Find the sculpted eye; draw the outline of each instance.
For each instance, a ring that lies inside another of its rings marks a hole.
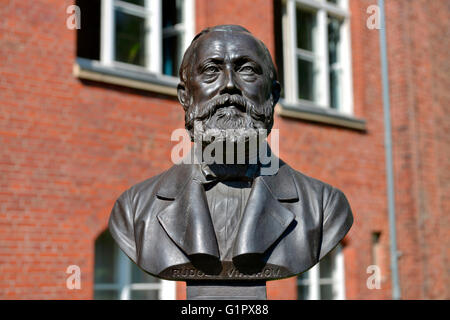
[[[255,73],[255,69],[252,67],[248,65],[244,65],[246,66],[242,66],[239,70],[239,72],[248,74],[253,73]]]
[[[215,66],[209,66],[205,68],[204,68],[203,72],[207,74],[212,74],[217,72],[220,70]]]

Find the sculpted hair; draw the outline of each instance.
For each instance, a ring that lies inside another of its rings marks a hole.
[[[247,33],[253,36],[250,31],[241,26],[235,25],[218,25],[220,26],[209,27],[204,29],[199,33],[195,36],[190,45],[187,49],[183,57],[179,72],[180,80],[186,85],[190,79],[188,77],[191,71],[191,66],[190,62],[195,61],[196,57],[196,49],[198,44],[198,40],[204,35],[211,32],[215,31],[230,32],[238,32]],[[255,38],[259,43],[264,52],[264,59],[265,64],[269,69],[269,73],[271,81],[277,80],[277,72],[271,56],[269,51],[265,45],[261,40]]]

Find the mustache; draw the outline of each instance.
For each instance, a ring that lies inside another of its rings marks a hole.
[[[250,117],[255,120],[263,123],[270,124],[272,120],[272,104],[273,100],[271,96],[270,101],[259,110],[254,104],[243,96],[237,95],[224,94],[214,98],[199,107],[199,105],[192,106],[192,110],[186,112],[186,117],[185,121],[186,125],[186,129],[191,130],[194,125],[194,121],[198,120],[203,121],[211,119],[217,110],[233,105],[240,111],[247,114]]]
[[[247,112],[247,110],[254,108],[254,105],[244,97],[237,95],[225,94],[214,98],[203,105],[200,111],[196,116],[196,120],[203,120],[211,117],[218,109],[231,106],[232,105],[242,112]]]

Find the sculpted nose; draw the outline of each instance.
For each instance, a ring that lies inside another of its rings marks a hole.
[[[241,90],[239,88],[237,83],[236,82],[235,76],[233,71],[229,69],[226,69],[224,73],[224,83],[221,91],[221,95],[226,93],[231,94],[241,94]]]

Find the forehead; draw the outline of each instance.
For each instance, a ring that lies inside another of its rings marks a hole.
[[[235,59],[244,56],[251,58],[257,62],[262,63],[265,55],[264,51],[260,42],[250,34],[244,32],[232,31],[213,31],[201,37],[196,48],[197,62],[198,63],[210,58],[231,59]]]

